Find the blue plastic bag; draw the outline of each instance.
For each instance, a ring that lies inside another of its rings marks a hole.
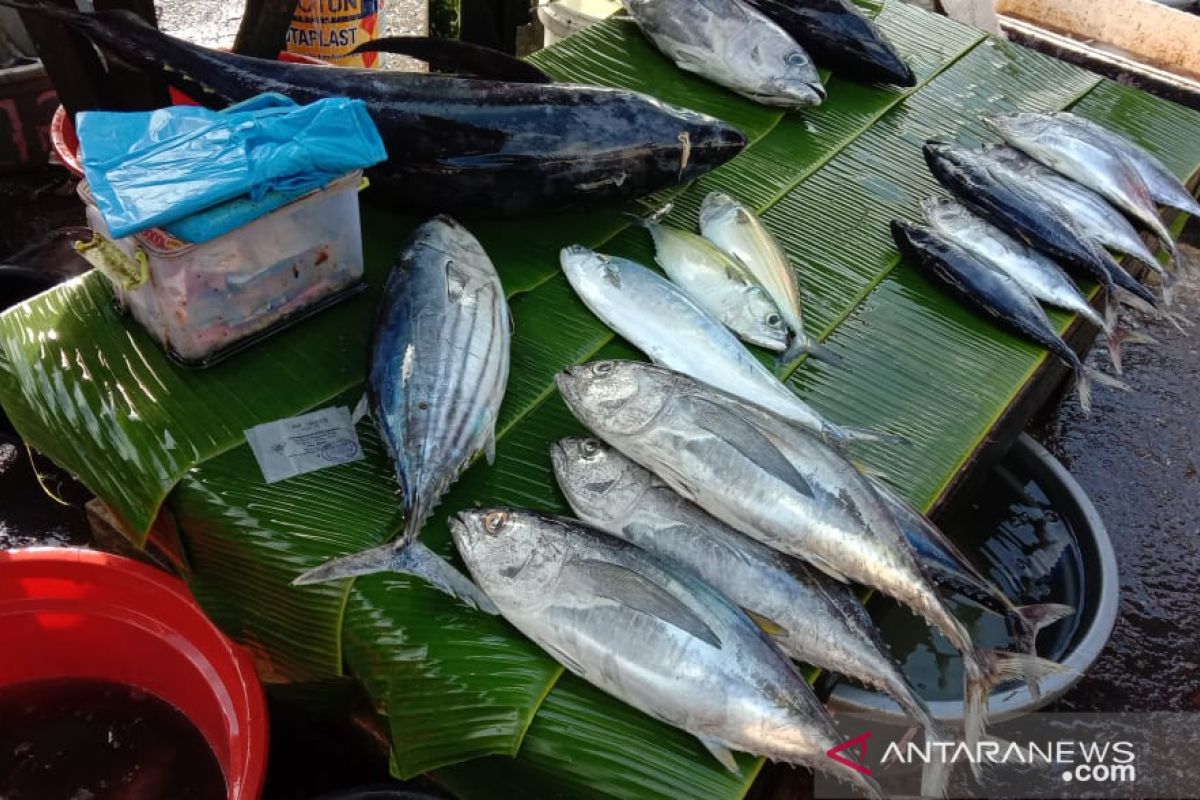
[[[270,191],[297,195],[324,185],[347,173],[385,160],[388,154],[363,101],[329,97],[304,106],[278,94],[264,94],[219,112],[192,106],[176,106],[148,112],[81,112],[76,119],[83,168],[94,199],[113,237],[124,237],[150,227],[166,225],[234,198],[245,196],[257,201]]]

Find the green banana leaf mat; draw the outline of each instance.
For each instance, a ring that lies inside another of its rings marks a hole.
[[[367,459],[266,486],[243,437],[246,427],[330,405],[354,406],[362,394],[370,324],[384,278],[409,231],[419,222],[368,203],[362,211],[368,291],[206,371],[175,367],[138,327],[115,311],[104,279],[92,273],[0,315],[0,402],[25,439],[77,475],[143,539],[161,506],[173,513],[187,551],[193,591],[218,624],[252,649],[267,683],[322,686],[348,675],[361,681],[392,727],[394,772],[402,778],[430,771],[462,797],[738,798],[746,792],[763,764],[739,756],[740,773],[727,773],[691,738],[644,716],[574,678],[500,619],[483,616],[416,581],[388,574],[302,589],[288,584],[301,570],[392,538],[401,522],[391,467],[369,420],[358,425]],[[930,136],[986,141],[981,112],[1071,109],[1133,138],[1186,178],[1200,168],[1200,115],[895,1],[869,8],[918,74],[919,85],[905,92],[827,77],[829,100],[819,108],[791,114],[766,109],[673,68],[628,22],[608,21],[535,56],[536,62],[562,80],[633,88],[727,120],[744,130],[752,142],[744,154],[693,185],[642,202],[641,213],[674,199],[671,223],[692,227],[703,195],[718,188],[752,204],[778,236],[801,275],[809,327],[845,360],[838,368],[805,360],[786,382],[835,422],[902,433],[912,444],[858,446],[855,457],[893,478],[919,507],[934,502],[1047,356],[980,320],[900,261],[886,226],[892,218],[918,218],[918,200],[936,190],[919,147]],[[637,357],[578,302],[557,266],[558,249],[571,242],[652,263],[649,238],[615,210],[520,221],[471,224],[504,278],[515,322],[511,378],[499,425],[496,464],[475,463],[447,496],[422,538],[445,555],[453,554],[444,521],[450,511],[473,505],[504,504],[567,512],[551,474],[547,445],[557,437],[583,432],[558,398],[551,376],[568,364],[601,357]]]

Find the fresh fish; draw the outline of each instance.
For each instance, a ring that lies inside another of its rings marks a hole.
[[[1075,608],[1060,604],[1040,604],[1016,606],[995,583],[987,578],[936,525],[882,480],[867,476],[877,493],[887,506],[928,575],[940,586],[961,596],[980,606],[1005,618],[1010,634],[1020,651],[1036,657],[1036,638],[1041,629],[1075,612]],[[1028,681],[1031,692],[1037,697],[1039,693],[1036,677],[1031,676]]]
[[[777,305],[792,333],[792,344],[779,360],[784,363],[791,362],[803,352],[834,363],[840,360],[835,354],[806,335],[804,331],[801,292],[797,277],[781,247],[756,214],[731,196],[720,192],[713,192],[705,197],[700,210],[700,228],[704,237],[741,262],[764,288]]]
[[[962,202],[990,222],[1059,262],[1063,266],[1081,271],[1105,286],[1111,298],[1116,296],[1116,288],[1120,286],[1152,306],[1158,305],[1155,296],[1131,276],[1105,251],[1085,239],[1065,217],[1028,182],[1014,180],[1011,173],[997,168],[994,161],[969,149],[941,141],[928,141],[924,147],[925,159],[935,178]]]
[[[305,584],[387,570],[415,572],[444,590],[486,608],[490,607],[469,582],[438,558],[432,558],[458,579],[438,580],[439,576],[411,568],[410,553],[418,547],[417,537],[438,500],[477,454],[483,452],[490,463],[494,457],[495,425],[509,374],[510,316],[500,279],[481,245],[466,229],[447,217],[437,217],[417,228],[388,278],[374,328],[367,389],[371,413],[395,466],[405,513],[405,527],[396,542],[330,562],[299,577],[294,583]]]
[[[961,301],[1006,328],[1048,349],[1071,367],[1075,374],[1080,404],[1086,414],[1090,409],[1090,385],[1093,380],[1116,388],[1129,389],[1124,384],[1084,365],[1077,355],[1059,336],[1036,299],[1008,275],[980,260],[965,249],[927,228],[893,220],[891,227],[893,238],[906,259],[938,280]]]
[[[938,628],[963,655],[965,682],[964,727],[971,746],[982,737],[989,689],[1006,678],[1058,670],[1057,666],[1020,654],[999,654],[975,648],[965,627],[954,618],[921,568],[890,513],[855,466],[811,434],[792,426],[765,410],[675,372],[640,362],[600,361],[568,368],[555,378],[561,394],[574,415],[601,438],[722,522],[774,549],[799,558],[838,581],[854,581],[877,589],[906,605]]]
[[[394,208],[421,213],[442,211],[507,216],[545,212],[636,197],[698,177],[741,152],[747,140],[739,131],[712,117],[669,106],[648,96],[625,90],[557,84],[515,83],[373,69],[332,68],[259,59],[211,50],[163,34],[126,11],[83,13],[53,6],[0,0],[0,5],[29,9],[61,21],[113,55],[186,92],[206,106],[218,109],[265,92],[278,92],[303,104],[334,95],[364,100],[390,157],[369,172],[373,189],[390,195]]]
[[[625,9],[646,36],[681,69],[694,73],[763,105],[786,107],[818,106],[826,96],[816,68],[808,54],[780,27],[754,8],[738,0],[622,0]]]
[[[562,249],[561,264],[569,282],[588,308],[612,329],[658,363],[765,406],[791,422],[819,433],[830,441],[879,440],[881,434],[838,426],[826,421],[769,372],[725,327],[674,284],[646,267],[626,259],[600,254],[577,245]]]
[[[596,439],[562,439],[550,448],[558,484],[578,517],[583,521],[688,570],[749,613],[790,658],[848,676],[885,693],[926,729],[928,739],[949,742],[925,703],[900,670],[884,644],[865,609],[849,588],[828,578],[821,573],[731,529],[679,495],[652,474]],[[922,796],[937,797],[944,795],[943,777],[935,769],[923,787]]]
[[[1150,191],[1138,172],[1121,153],[1104,140],[1065,119],[1043,114],[1021,113],[985,117],[983,121],[1009,144],[1065,176],[1095,191],[1126,213],[1146,225],[1174,255],[1175,247],[1174,240],[1162,221]]]
[[[1042,301],[1079,314],[1101,329],[1111,332],[1113,325],[1102,318],[1080,293],[1075,283],[1055,262],[976,215],[956,200],[930,197],[922,202],[923,214],[935,231],[986,263],[1009,276],[1030,294]]]
[[[747,615],[697,578],[624,541],[577,522],[532,511],[484,509],[460,512],[449,524],[457,547],[473,576],[508,621],[576,675],[648,715],[694,735],[731,771],[737,771],[731,749],[820,770],[875,798],[883,796],[872,778],[825,756],[841,740],[826,711],[794,667]]]
[[[1114,319],[1105,319],[1088,303],[1070,277],[1053,261],[973,213],[957,201],[944,198],[928,198],[922,202],[923,213],[933,230],[987,264],[1004,273],[1031,295],[1039,300],[1079,314],[1104,331],[1108,337],[1110,357],[1120,373],[1120,337]]]
[[[789,336],[778,307],[762,287],[742,264],[699,235],[661,224],[657,215],[648,219],[635,218],[651,233],[656,249],[656,261],[671,279],[705,310],[744,340],[776,352],[786,350]]]
[[[915,86],[916,77],[895,48],[873,22],[865,16],[849,0],[747,0],[756,8],[779,25],[810,53],[819,65],[830,67],[838,76],[864,82],[888,83],[906,87]]]
[[[1084,236],[1096,243],[1131,256],[1165,278],[1166,272],[1129,221],[1095,192],[1046,167],[1020,151],[1007,146],[989,146],[984,149],[985,155],[1032,184],[1041,191],[1043,197],[1062,212]]]
[[[1200,216],[1200,205],[1192,194],[1160,160],[1131,141],[1088,119],[1066,112],[1054,112],[1049,116],[1087,132],[1123,155],[1144,181],[1155,201],[1193,216]]]

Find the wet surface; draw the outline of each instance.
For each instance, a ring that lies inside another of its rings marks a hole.
[[[1197,577],[1200,572],[1200,448],[1200,328],[1190,328],[1188,337],[1164,322],[1148,321],[1146,328],[1161,344],[1126,348],[1125,378],[1134,388],[1133,392],[1096,391],[1091,417],[1084,417],[1074,402],[1063,403],[1053,418],[1033,432],[1070,471],[1091,497],[1106,525],[1117,555],[1121,582],[1121,601],[1117,624],[1107,647],[1080,683],[1054,708],[1077,711],[1156,711],[1200,709],[1200,599]],[[1200,319],[1200,289],[1180,289],[1173,309],[1187,318]],[[1093,366],[1106,366],[1096,349],[1089,360]],[[1193,263],[1200,264],[1200,251],[1188,248]]]
[[[40,456],[32,456],[24,444],[14,435],[0,428],[0,549],[36,546],[86,546],[92,541],[82,505],[92,495],[84,487],[71,479]]]
[[[55,797],[76,800],[218,800],[228,796],[222,767],[200,730],[178,709],[158,697],[131,686],[98,680],[68,678],[45,680],[5,687],[0,693],[0,718],[6,722],[0,730],[0,796],[8,800],[48,800]]]

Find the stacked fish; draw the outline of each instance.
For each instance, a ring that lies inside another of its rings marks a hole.
[[[916,84],[914,74],[879,29],[847,0],[622,0],[625,10],[648,38],[681,69],[692,72],[763,105],[791,108],[820,105],[826,94],[812,57],[852,79],[908,86]]]
[[[833,670],[886,692],[939,742],[949,735],[901,672],[848,584],[870,586],[899,600],[941,630],[963,654],[966,671],[965,735],[971,743],[983,736],[987,695],[996,684],[1017,676],[1035,682],[1060,667],[1031,654],[1038,629],[1072,611],[1060,605],[1016,607],[951,545],[932,523],[885,485],[863,475],[839,450],[848,440],[881,436],[828,423],[775,378],[725,327],[737,325],[775,347],[798,351],[816,347],[804,334],[795,273],[757,215],[727,195],[712,195],[702,205],[700,236],[648,221],[660,262],[688,291],[640,264],[574,246],[564,249],[561,260],[568,279],[589,308],[657,363],[602,361],[569,368],[556,378],[566,405],[601,439],[565,439],[551,447],[557,480],[578,521],[527,510],[497,508],[461,512],[450,522],[454,543],[479,587],[505,618],[575,674],[650,715],[693,734],[724,764],[733,770],[732,749],[820,769],[874,797],[880,792],[871,778],[824,756],[839,741],[830,718],[790,659]],[[941,584],[1007,616],[1024,653],[998,653],[977,648],[938,591]],[[930,764],[923,775],[923,793],[941,795],[947,776],[944,765]]]
[[[1090,383],[1095,381],[1126,390],[1126,384],[1086,366],[1056,332],[1038,301],[1079,313],[1106,332],[1114,369],[1121,374],[1120,343],[1136,337],[1118,326],[1117,301],[1177,320],[1175,316],[1159,310],[1161,299],[1132,277],[1112,254],[1125,254],[1159,275],[1163,288],[1162,305],[1168,305],[1174,276],[1161,265],[1133,224],[1147,228],[1173,261],[1177,255],[1174,241],[1159,216],[1157,203],[1191,214],[1200,213],[1200,206],[1163,164],[1138,146],[1092,122],[1066,112],[1048,114],[1018,113],[988,118],[984,122],[1007,143],[973,150],[942,141],[928,141],[923,151],[931,172],[956,199],[930,198],[922,206],[929,228],[895,220],[892,235],[903,254],[942,282],[964,302],[1009,329],[1051,350],[1073,369],[1083,410],[1090,408]],[[1097,281],[1107,290],[1108,308],[1104,318],[1094,312],[1064,268]]]

